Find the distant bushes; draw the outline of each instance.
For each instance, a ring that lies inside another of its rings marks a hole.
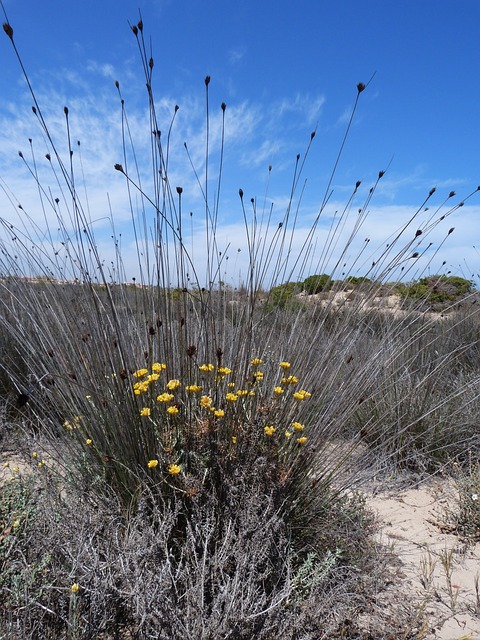
[[[405,284],[401,283],[397,286],[397,293],[404,298],[409,298],[415,300],[427,299],[432,303],[440,303],[458,300],[474,291],[474,285],[472,281],[456,276],[432,275],[421,279],[415,282]]]
[[[333,289],[340,290],[358,289],[362,287],[378,285],[378,295],[385,295],[387,291],[396,294],[405,299],[416,301],[426,300],[433,305],[458,301],[475,291],[475,286],[473,282],[458,276],[433,275],[408,283],[390,283],[387,287],[381,283],[377,283],[366,277],[349,276],[343,280],[334,280],[327,274],[316,274],[308,277],[302,282],[288,282],[276,286],[271,289],[269,296],[269,303],[283,307],[288,303],[292,304],[292,299],[299,293],[310,295],[327,292]]]

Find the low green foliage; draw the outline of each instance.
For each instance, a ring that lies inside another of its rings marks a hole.
[[[325,291],[329,291],[333,285],[333,281],[329,275],[325,274],[319,275],[313,275],[306,278],[303,283],[303,290],[309,295],[311,295]]]
[[[457,276],[434,275],[422,278],[415,282],[408,284],[399,283],[396,289],[399,295],[403,297],[415,300],[428,300],[431,304],[458,301],[473,291],[474,287],[473,282]]]

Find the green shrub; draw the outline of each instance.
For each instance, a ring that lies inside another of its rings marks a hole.
[[[333,281],[329,275],[325,274],[319,275],[313,275],[306,278],[303,283],[303,289],[308,295],[312,295],[324,291],[329,291],[333,285]]]
[[[435,275],[422,278],[416,282],[405,284],[399,283],[397,289],[398,295],[415,300],[427,300],[431,303],[441,303],[457,301],[463,298],[474,290],[474,286],[473,282],[457,276],[451,276]]]

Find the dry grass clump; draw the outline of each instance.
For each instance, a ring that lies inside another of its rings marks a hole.
[[[220,277],[224,262],[217,226],[222,167],[220,162],[214,205],[209,201],[209,77],[205,78],[207,131],[205,165],[194,173],[204,195],[206,254],[203,274],[187,248],[182,188],[170,184],[168,146],[162,143],[151,82],[154,65],[145,46],[142,22],[133,27],[145,73],[150,118],[152,175],[149,183],[130,170],[132,150],[125,102],[121,100],[124,159],[114,167],[124,177],[131,208],[139,277],[127,284],[120,240],[114,235],[115,261],[106,266],[76,184],[74,151],[63,161],[33,92],[35,116],[51,148],[47,161],[55,166],[56,186],[40,186],[45,207],[50,207],[63,239],[59,247],[52,233],[36,227],[26,211],[23,229],[1,218],[0,257],[0,314],[3,385],[15,399],[7,408],[26,436],[35,474],[30,482],[14,471],[7,500],[2,504],[1,625],[8,637],[287,638],[349,637],[347,619],[366,607],[376,582],[371,518],[360,497],[349,492],[356,473],[345,473],[357,447],[367,441],[374,455],[427,468],[438,451],[451,453],[450,446],[477,448],[467,425],[454,436],[445,426],[474,406],[477,374],[466,365],[474,360],[475,338],[468,348],[445,341],[440,329],[410,308],[402,322],[371,311],[371,303],[443,217],[439,211],[422,236],[404,237],[404,229],[384,247],[370,269],[363,293],[341,307],[286,304],[276,285],[303,280],[314,246],[315,232],[326,205],[337,162],[316,219],[299,256],[291,250],[303,163],[297,158],[290,202],[280,224],[246,209],[241,190],[240,203],[249,249],[249,274],[239,291],[226,287]],[[347,220],[358,182],[319,259],[319,273],[337,250],[336,267],[343,270],[358,224],[342,250],[334,238]],[[359,214],[364,215],[376,188],[374,184]],[[66,215],[59,212],[57,192],[65,199]],[[352,116],[366,86],[359,83]],[[447,435],[448,442],[439,441],[437,422]],[[14,32],[8,24],[4,29],[15,48]],[[222,141],[227,106],[222,104]],[[66,108],[67,140],[72,137]]]

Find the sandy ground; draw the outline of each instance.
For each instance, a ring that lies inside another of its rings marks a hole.
[[[418,606],[419,613],[424,613],[423,623],[419,620],[416,637],[428,640],[480,640],[480,595],[476,591],[476,580],[480,579],[480,544],[468,545],[446,529],[445,522],[445,512],[454,507],[455,492],[452,484],[445,480],[391,494],[382,494],[369,497],[369,505],[378,515],[381,525],[378,535],[379,541],[390,546],[401,563],[395,582],[388,587],[392,599],[410,601]]]

